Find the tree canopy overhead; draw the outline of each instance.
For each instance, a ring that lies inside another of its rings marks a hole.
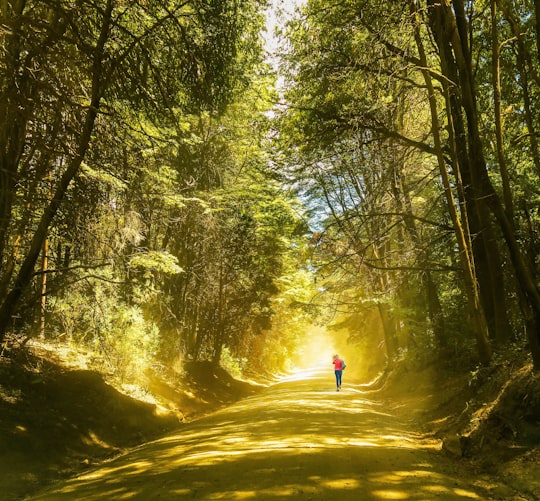
[[[537,198],[533,193],[538,185],[538,23],[533,2],[473,1],[378,2],[359,0],[334,3],[308,1],[299,9],[284,31],[290,46],[283,54],[286,105],[280,117],[280,141],[288,177],[309,186],[307,193],[326,217],[316,241],[320,271],[324,270],[339,303],[343,298],[343,277],[356,288],[355,300],[346,299],[346,316],[362,318],[361,329],[373,330],[372,311],[376,311],[390,361],[403,349],[409,350],[421,345],[439,351],[460,345],[462,350],[468,343],[458,319],[467,316],[466,329],[476,342],[477,356],[484,363],[489,363],[493,349],[525,334],[536,367],[540,366],[539,292],[537,276]]]
[[[374,360],[373,371],[409,353],[420,358],[465,356],[484,364],[510,343],[526,344],[536,367],[540,367],[540,289],[538,283],[540,51],[538,1],[482,0],[339,1],[309,0],[299,6],[281,30],[282,42],[277,71],[270,68],[263,43],[266,3],[258,0],[120,1],[2,1],[0,5],[0,342],[10,335],[68,337],[106,354],[112,365],[130,371],[125,352],[131,348],[140,359],[170,363],[185,358],[244,364],[246,359],[277,365],[293,357],[308,323],[326,324]]]
[[[68,2],[44,1],[6,1],[1,4],[0,187],[0,339],[12,332],[53,336],[60,334],[97,346],[118,362],[129,345],[137,346],[141,356],[164,358],[201,357],[219,361],[223,349],[249,351],[249,339],[267,327],[271,316],[270,299],[278,291],[274,282],[284,270],[282,263],[300,222],[292,199],[264,176],[267,161],[263,146],[268,121],[264,114],[271,105],[272,79],[265,63],[261,32],[265,19],[265,3],[257,0],[163,2],[85,1]]]

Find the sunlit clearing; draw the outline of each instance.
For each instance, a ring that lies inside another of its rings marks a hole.
[[[378,490],[373,492],[374,496],[375,496],[379,499],[409,499],[410,495],[405,492],[401,491],[391,490]]]
[[[413,435],[410,437],[399,435],[387,434],[389,435],[379,435],[379,439],[390,442],[394,441],[398,447],[409,448],[419,448],[440,450],[442,446],[440,439],[431,439],[427,437],[421,437],[422,446],[420,443],[420,435]]]
[[[398,471],[394,472],[395,475],[399,477],[420,478],[429,478],[440,477],[440,475],[436,475],[433,471],[421,470],[413,470],[409,471]]]
[[[305,342],[303,347],[299,351],[297,360],[295,360],[296,366],[300,368],[306,368],[330,364],[332,359],[332,354],[337,352],[332,339],[323,328],[312,327],[305,337]]]
[[[433,493],[437,495],[441,495],[449,492],[448,488],[442,485],[428,485],[423,487],[423,490]]]
[[[306,380],[314,378],[318,375],[319,375],[319,372],[315,370],[305,370],[294,373],[282,379],[282,381],[293,381]]]
[[[348,478],[331,480],[321,482],[322,486],[332,489],[356,489],[360,487],[360,483],[356,479]]]
[[[461,497],[466,497],[472,499],[480,499],[480,498],[477,494],[470,491],[468,491],[461,489],[457,488],[452,491],[456,494]]]
[[[274,489],[265,489],[258,491],[251,490],[239,491],[241,490],[215,493],[208,495],[206,499],[221,499],[229,501],[235,500],[256,499],[262,495],[280,497],[290,497],[295,493],[296,489],[278,487]]]
[[[233,500],[254,499],[257,495],[257,491],[237,491],[229,492],[219,493],[215,493],[208,496],[208,499],[220,499]]]

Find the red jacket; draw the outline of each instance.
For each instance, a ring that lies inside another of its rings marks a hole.
[[[338,358],[338,359],[333,360],[333,365],[334,363],[335,370],[343,370],[344,363],[343,360],[342,360]]]

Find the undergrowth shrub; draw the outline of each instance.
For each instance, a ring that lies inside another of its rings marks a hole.
[[[159,345],[159,329],[154,323],[146,319],[140,306],[126,303],[117,297],[109,284],[100,282],[90,284],[80,282],[61,297],[56,299],[51,316],[53,337],[65,340],[92,352],[91,357],[93,368],[113,376],[124,382],[137,382],[147,368],[153,361]]]
[[[237,378],[241,377],[245,368],[247,364],[247,358],[237,358],[232,355],[231,351],[228,347],[224,347],[222,353],[220,361],[220,366],[228,372],[232,377]]]

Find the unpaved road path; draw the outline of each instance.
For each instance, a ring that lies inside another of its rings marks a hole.
[[[53,486],[31,499],[35,501],[132,500],[263,500],[274,501],[286,499],[303,500],[410,500],[513,499],[506,495],[503,487],[475,477],[439,451],[439,444],[423,437],[413,429],[410,422],[389,412],[382,403],[372,399],[357,386],[344,384],[342,392],[335,392],[331,367],[302,372],[230,407],[182,427],[178,433],[139,447],[81,476]]]

